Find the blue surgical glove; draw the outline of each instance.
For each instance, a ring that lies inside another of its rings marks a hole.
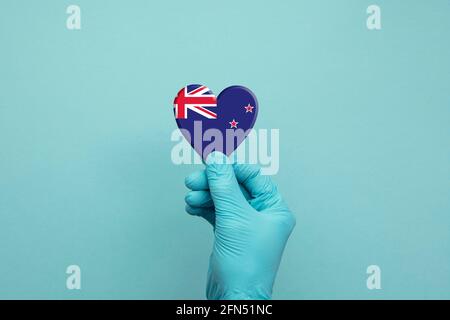
[[[186,211],[190,214],[203,217],[213,225],[215,238],[209,266],[206,295],[208,299],[270,299],[274,281],[287,240],[295,225],[295,218],[281,198],[276,186],[268,176],[261,176],[259,167],[254,165],[238,164],[231,164],[226,156],[218,152],[212,152],[206,160],[206,169],[189,175],[185,181],[187,187],[192,190],[186,196]]]

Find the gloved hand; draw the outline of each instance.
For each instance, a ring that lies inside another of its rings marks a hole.
[[[272,288],[286,242],[295,225],[295,218],[281,198],[276,186],[269,177],[260,175],[259,167],[254,165],[236,164],[231,164],[226,156],[218,152],[213,152],[207,157],[205,170],[193,173],[186,178],[185,182],[187,187],[192,190],[186,196],[186,211],[190,214],[203,217],[213,225],[215,238],[209,266],[207,286],[207,299],[270,299],[272,294]]]

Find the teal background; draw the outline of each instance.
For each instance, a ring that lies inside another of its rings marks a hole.
[[[212,234],[208,223],[184,213],[184,177],[201,165],[172,165],[170,135],[175,127],[172,111],[172,98],[185,83],[206,83],[217,94],[228,85],[239,84],[250,87],[259,99],[260,111],[257,128],[280,128],[280,172],[274,177],[298,221],[285,252],[274,290],[275,299],[340,298],[450,298],[449,108],[450,96],[450,3],[446,1],[196,1],[35,1],[1,0],[0,5],[0,298],[100,298],[203,299]],[[68,291],[65,286],[67,265],[76,264],[82,268],[82,291]],[[66,30],[66,7],[72,3],[82,7],[82,31]],[[376,3],[382,8],[382,31],[370,31],[366,28],[367,6]],[[373,263],[382,269],[382,290],[366,289],[366,268]]]

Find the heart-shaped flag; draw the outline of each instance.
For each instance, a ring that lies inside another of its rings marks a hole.
[[[257,100],[255,96],[249,89],[242,86],[231,86],[223,90],[217,98],[207,86],[197,84],[193,84],[185,87],[180,90],[174,100],[174,113],[177,124],[183,135],[200,156],[204,159],[213,151],[219,151],[229,156],[243,141],[251,131],[256,120],[258,109]]]

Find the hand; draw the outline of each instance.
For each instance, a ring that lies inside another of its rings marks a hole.
[[[203,217],[213,225],[215,238],[209,266],[207,288],[207,299],[270,299],[272,294],[272,288],[286,242],[295,225],[295,218],[281,198],[276,186],[269,177],[260,175],[259,167],[253,165],[237,164],[232,165],[226,156],[218,152],[212,152],[206,160],[206,169],[192,174],[187,177],[185,182],[187,187],[192,190],[186,196],[186,210],[189,214]]]

